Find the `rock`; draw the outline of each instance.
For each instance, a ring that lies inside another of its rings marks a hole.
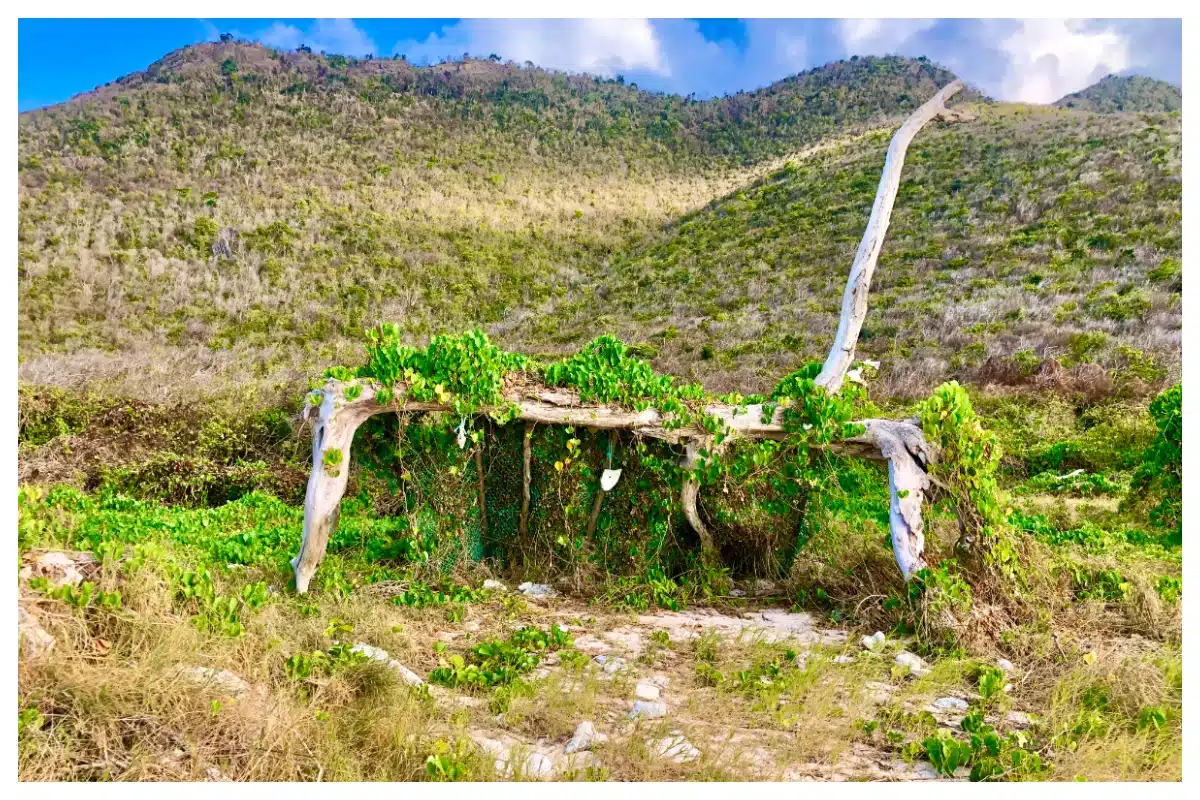
[[[766,595],[775,593],[778,590],[776,584],[772,581],[764,579],[759,579],[751,582],[751,589],[755,595]]]
[[[550,668],[542,666],[535,670],[530,676],[534,679],[544,679],[550,676],[552,672]]]
[[[890,700],[894,688],[889,684],[876,681],[868,681],[863,684],[864,689],[868,690],[868,697],[875,705],[882,705]]]
[[[648,742],[648,748],[651,753],[677,763],[685,763],[693,761],[699,758],[701,753],[680,731],[672,731],[670,735],[664,738]]]
[[[577,727],[571,739],[564,748],[564,753],[568,755],[580,751],[590,750],[594,745],[602,744],[608,740],[607,735],[597,732],[594,725],[591,721],[583,721]]]
[[[205,775],[209,781],[218,782],[230,782],[231,779],[224,775],[219,768],[212,766],[205,767]]]
[[[1019,728],[1026,728],[1033,724],[1033,720],[1029,714],[1019,711],[1009,711],[1004,720],[1010,725]]]
[[[936,780],[939,776],[939,774],[934,766],[928,762],[923,761],[915,763],[915,778],[923,780]]]
[[[660,699],[661,690],[657,685],[647,682],[640,682],[636,685],[635,694],[639,700],[654,701]]]
[[[934,707],[941,710],[946,710],[967,711],[969,708],[969,703],[962,699],[954,697],[942,697],[936,699],[933,703]]]
[[[556,596],[557,592],[550,586],[546,584],[538,584],[530,582],[524,582],[518,586],[518,590],[524,595],[532,597],[551,597]]]
[[[634,702],[633,707],[627,718],[632,719],[642,718],[653,719],[665,717],[667,711],[666,703],[661,702],[645,701],[639,700]]]
[[[622,657],[615,657],[607,655],[600,655],[595,657],[594,661],[602,666],[604,673],[608,675],[614,675],[625,668],[626,663],[626,659]]]
[[[94,565],[96,560],[89,555],[82,555],[77,559],[61,551],[50,551],[40,555],[35,562],[33,571],[42,576],[47,577],[54,586],[59,587],[69,584],[77,585],[84,580],[84,576],[80,569],[81,566]]]
[[[53,650],[56,644],[55,638],[44,629],[37,618],[32,614],[26,611],[24,607],[18,606],[18,638],[20,651],[31,658],[40,658]]]
[[[854,663],[856,657],[846,654],[836,656],[833,660],[834,663],[841,664],[847,664]]]
[[[930,671],[921,658],[907,651],[902,651],[896,655],[895,660],[896,664],[900,666],[909,668],[909,674],[913,677],[919,678],[927,675]]]
[[[216,687],[226,694],[236,699],[241,699],[249,694],[250,686],[246,681],[227,670],[218,670],[207,667],[178,665],[173,673],[174,676],[198,687]]]
[[[523,765],[523,770],[524,776],[543,780],[552,776],[555,766],[553,759],[549,754],[535,751],[527,756]]]
[[[356,644],[351,648],[353,652],[359,653],[374,661],[383,664],[397,673],[406,684],[418,687],[424,685],[425,681],[420,676],[397,661],[391,658],[387,651],[361,642]]]
[[[1006,673],[1014,672],[1015,666],[1008,660],[1000,657],[996,662],[996,666]]]
[[[508,592],[508,587],[503,583],[492,579],[488,579],[483,582],[482,587],[484,590],[504,592]]]
[[[662,689],[664,689],[669,685],[670,681],[669,676],[660,674],[657,674],[649,678],[649,682]]]
[[[881,649],[886,641],[886,637],[884,633],[878,631],[870,636],[863,636],[861,640],[864,648],[869,651],[876,651]]]
[[[737,597],[739,598],[744,597],[748,594],[745,590],[739,589],[733,589],[728,593],[732,597]]]
[[[793,662],[797,669],[802,670],[806,670],[808,665],[809,651],[802,651],[794,658]]]

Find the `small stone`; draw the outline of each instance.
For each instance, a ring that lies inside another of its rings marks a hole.
[[[539,780],[549,778],[553,774],[555,765],[552,758],[548,754],[537,752],[533,752],[525,759],[524,768],[524,772],[525,776],[535,778]]]
[[[209,781],[218,782],[229,782],[231,779],[224,775],[219,768],[212,766],[205,767],[205,775]]]
[[[794,658],[793,662],[797,669],[802,670],[806,670],[808,665],[809,651],[802,651]]]
[[[399,674],[403,681],[410,686],[422,686],[425,682],[420,676],[395,660],[384,650],[365,643],[357,643],[351,648],[353,652],[359,653],[376,662],[381,663]]]
[[[894,688],[889,684],[876,681],[869,681],[864,684],[864,689],[868,690],[868,697],[873,704],[880,705],[885,704],[891,697]]]
[[[1033,721],[1029,714],[1019,711],[1010,711],[1006,716],[1006,722],[1015,727],[1022,728],[1026,728],[1032,725]]]
[[[863,636],[861,640],[864,648],[869,651],[876,651],[882,648],[886,640],[886,635],[882,632],[878,631],[870,636]]]
[[[517,587],[521,593],[531,597],[554,597],[557,593],[552,587],[546,584],[540,584],[529,582],[524,582]]]
[[[502,582],[491,579],[488,579],[483,582],[482,587],[484,590],[504,592],[508,591],[507,586]]]
[[[895,660],[896,664],[902,667],[908,667],[910,671],[909,674],[914,677],[920,678],[928,674],[930,670],[919,656],[907,651],[902,651],[896,655]]]
[[[936,699],[933,704],[935,708],[943,710],[950,710],[965,711],[969,709],[969,703],[962,699],[954,697],[942,697]]]
[[[532,679],[544,679],[550,676],[552,671],[547,667],[540,667],[531,674]]]
[[[18,605],[18,613],[19,621],[18,628],[19,648],[28,656],[32,658],[38,658],[52,651],[56,644],[55,638],[44,629],[37,618],[22,607]]]
[[[733,589],[728,593],[732,597],[745,597],[747,593],[745,590],[739,589]]]
[[[849,664],[854,663],[855,657],[847,654],[843,654],[838,656],[833,659],[834,663],[843,664]]]
[[[662,702],[655,702],[638,700],[634,702],[632,710],[628,716],[629,719],[645,718],[650,719],[663,718],[667,712],[666,704]]]
[[[38,573],[49,578],[52,584],[57,587],[69,584],[76,585],[83,581],[83,575],[79,570],[75,560],[62,551],[51,551],[43,554],[38,558],[35,564]]]
[[[622,657],[617,657],[606,655],[595,656],[595,661],[602,666],[604,673],[609,675],[613,675],[625,668],[626,659]]]
[[[661,691],[658,686],[647,682],[639,682],[636,686],[635,694],[638,699],[649,701],[657,701],[660,697]]]
[[[672,731],[670,735],[664,738],[647,743],[650,752],[679,764],[691,762],[699,758],[701,753],[681,732]]]
[[[1014,672],[1015,666],[1008,660],[1000,657],[996,662],[997,667],[1006,673]]]
[[[582,721],[577,727],[571,739],[564,748],[564,754],[571,754],[576,752],[590,750],[594,745],[602,744],[608,740],[607,735],[597,732],[594,725],[591,721]]]
[[[244,698],[249,692],[250,686],[246,681],[227,670],[221,670],[200,666],[189,666],[179,665],[174,672],[175,676],[199,687],[215,686],[235,699]]]
[[[660,674],[657,674],[649,678],[649,682],[660,688],[664,689],[669,686],[670,680],[669,676]]]

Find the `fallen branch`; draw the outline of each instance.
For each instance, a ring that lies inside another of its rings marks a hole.
[[[346,401],[347,382],[330,380],[325,387],[314,430],[313,469],[306,494],[304,532],[300,553],[293,561],[298,592],[306,592],[336,524],[338,506],[346,485],[349,451],[355,430],[369,417],[381,413],[450,411],[446,404],[406,401],[406,386],[396,385],[389,404],[377,403],[377,387],[372,381],[357,381],[362,391],[353,401]],[[838,393],[855,359],[856,346],[866,312],[870,283],[884,240],[898,189],[906,150],[918,131],[933,118],[949,122],[969,120],[969,115],[947,109],[944,102],[963,87],[958,80],[947,85],[909,117],[894,136],[890,144],[868,224],[851,269],[843,299],[842,311],[833,345],[816,382],[832,395]],[[922,504],[932,481],[926,470],[934,457],[917,421],[865,420],[862,435],[826,446],[831,453],[888,462],[891,539],[899,568],[907,581],[924,566]],[[541,389],[505,397],[527,424],[523,453],[524,483],[520,524],[521,536],[527,536],[530,470],[529,436],[532,424],[568,425],[609,430],[622,430],[676,444],[685,443],[689,451],[683,464],[690,467],[699,451],[712,441],[712,433],[695,426],[671,427],[660,412],[652,408],[640,411],[582,403],[577,393],[559,389]],[[762,405],[738,406],[712,403],[703,410],[726,423],[730,437],[785,439],[781,408],[764,421]],[[714,544],[698,513],[699,482],[686,476],[681,493],[684,516],[700,536],[706,559],[715,552]],[[325,453],[337,449],[342,467],[333,473],[325,466]],[[481,413],[502,409],[479,409]],[[481,484],[481,524],[483,511]]]

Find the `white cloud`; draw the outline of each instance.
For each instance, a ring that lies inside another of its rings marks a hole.
[[[250,37],[272,47],[282,50],[292,50],[305,43],[316,52],[323,51],[327,53],[351,56],[361,56],[378,53],[375,42],[350,19],[319,19],[305,32],[294,26],[276,21],[263,31]]]
[[[1016,31],[1000,42],[1000,49],[1008,58],[1007,68],[999,88],[1001,97],[1007,100],[1041,103],[1051,103],[1064,95],[1084,88],[1108,74],[1123,71],[1131,65],[1128,38],[1108,27],[1095,29],[1077,20],[1023,20]]]
[[[838,32],[847,55],[887,55],[895,52],[914,37],[934,27],[938,21],[929,19],[889,19],[866,18],[838,20]]]
[[[474,55],[496,55],[519,62],[530,61],[547,68],[611,76],[621,72],[640,71],[666,76],[670,74],[669,64],[662,50],[653,25],[647,19],[561,19],[557,20],[513,19],[468,19],[450,26],[420,42],[409,40],[398,42],[393,52],[405,54],[412,63],[433,63],[468,52]]]

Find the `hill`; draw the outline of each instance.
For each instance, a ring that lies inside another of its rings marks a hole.
[[[343,347],[356,349],[363,329],[381,319],[399,320],[414,337],[484,324],[510,344],[539,348],[554,342],[525,332],[521,322],[571,293],[579,275],[636,246],[642,237],[754,178],[785,156],[827,137],[881,124],[910,110],[951,76],[928,62],[899,59],[858,59],[807,72],[758,91],[705,102],[647,93],[622,83],[480,61],[418,69],[398,60],[357,61],[232,44],[199,45],[172,54],[145,71],[55,107],[19,117],[21,345],[29,376],[118,374],[128,366],[179,365],[178,375],[158,375],[154,382],[168,387],[215,368],[271,375],[291,387],[304,373],[338,359]],[[61,359],[38,360],[52,351],[73,365],[61,370]]]
[[[1182,89],[1164,81],[1138,75],[1108,75],[1100,81],[1080,91],[1065,96],[1053,104],[1059,107],[1107,113],[1112,112],[1148,112],[1165,113],[1182,111]]]

